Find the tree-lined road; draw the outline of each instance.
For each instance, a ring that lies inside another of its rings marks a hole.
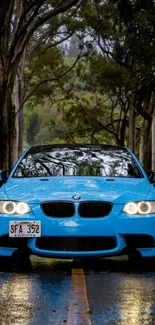
[[[155,324],[155,291],[154,287],[155,273],[155,262],[150,260],[136,266],[130,263],[125,258],[111,259],[107,259],[89,263],[84,262],[64,261],[41,259],[36,258],[31,260],[33,269],[31,273],[6,273],[2,271],[0,274],[0,325],[42,325],[46,324],[59,325],[65,324],[72,325],[110,325],[115,324],[128,325],[150,325]]]

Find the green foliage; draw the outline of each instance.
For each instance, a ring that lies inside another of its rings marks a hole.
[[[55,47],[50,48],[46,50],[46,46],[39,46],[36,51],[28,62],[25,68],[25,82],[27,85],[27,91],[26,96],[29,96],[29,94],[33,94],[33,90],[35,98],[40,98],[45,96],[49,96],[52,94],[53,88],[53,83],[57,78],[59,76],[64,72],[64,68],[63,61],[61,53],[59,49]],[[49,83],[48,80],[52,80]]]
[[[117,91],[121,94],[124,100],[125,92],[129,87],[130,81],[124,68],[118,66],[114,60],[105,57],[99,53],[95,53],[87,59],[81,59],[74,70],[73,70],[58,82],[45,83],[45,87],[41,87],[41,91],[38,90],[29,102],[30,105],[40,101],[40,105],[36,105],[35,110],[38,114],[39,128],[35,135],[34,143],[53,143],[60,138],[60,142],[66,141],[68,142],[103,143],[112,143],[125,144],[126,123],[126,119],[122,120],[125,116],[126,112],[126,105],[123,106],[123,114],[117,95]],[[37,68],[38,80],[41,70],[41,77],[44,71],[48,74],[48,70],[37,63]],[[71,58],[64,58],[64,66],[73,66],[75,59]],[[24,140],[29,142],[28,137]],[[48,59],[46,63],[48,67]],[[26,120],[29,118],[26,115]]]
[[[28,91],[31,93],[40,82],[40,86],[36,90],[31,101],[36,105],[39,99],[37,110],[39,122],[39,129],[36,133],[35,140],[36,143],[48,143],[57,140],[73,142],[98,142],[126,144],[127,140],[128,126],[129,122],[128,117],[129,108],[132,103],[137,109],[139,101],[144,102],[154,90],[155,80],[154,76],[155,56],[155,22],[154,18],[155,14],[155,5],[153,1],[126,0],[112,1],[96,0],[83,2],[78,12],[78,16],[70,18],[65,17],[67,29],[73,32],[77,27],[79,32],[71,37],[71,44],[70,49],[66,45],[60,49],[51,47],[48,51],[44,51],[45,44],[41,45],[27,65],[26,76],[27,80],[30,80]],[[74,63],[79,51],[80,40],[76,38],[83,35],[88,32],[89,36],[85,41],[89,51],[89,55],[79,61],[75,69],[60,79],[59,76]],[[63,58],[63,52],[68,53],[69,58]],[[141,110],[137,112],[141,114],[144,105],[141,105]],[[52,79],[46,83],[41,81]],[[97,49],[94,48],[97,43]],[[90,55],[90,48],[92,51]]]
[[[116,6],[111,3],[108,3],[108,1],[104,1],[100,0],[98,1],[86,1],[81,7],[81,17],[83,18],[86,27],[92,30],[92,34],[93,32],[97,33],[100,32],[105,39],[108,39],[111,34],[113,33],[114,27],[114,17],[117,17]]]
[[[42,104],[36,105],[34,108],[33,103],[33,99],[31,103],[27,104],[27,106],[25,110],[25,119],[24,117],[25,125],[25,135],[24,139],[27,144],[27,146],[32,145],[43,144],[47,144],[52,143],[55,139],[59,139],[60,143],[61,141],[62,143],[65,136],[65,129],[66,127],[63,121],[62,122],[62,117],[58,110],[57,106],[50,103],[49,99],[43,99]]]
[[[83,79],[86,83],[86,87],[87,87],[94,91],[98,91],[97,90],[101,93],[111,93],[111,95],[116,96],[117,90],[121,89],[125,91],[129,91],[130,90],[132,86],[132,82],[129,74],[124,67],[121,66],[117,64],[115,60],[112,58],[107,57],[100,53],[94,53],[93,55],[89,57],[89,61],[87,61],[87,69],[85,73],[83,73],[83,69],[79,70],[79,73]]]
[[[34,112],[30,115],[29,120],[27,131],[27,140],[30,145],[33,145],[35,142],[35,136],[38,131],[39,123],[39,121],[37,112]]]
[[[155,36],[155,2],[152,0],[120,0],[111,2],[115,2],[117,10],[117,18],[114,23],[119,27],[119,32],[117,40],[114,45],[114,56],[117,61],[121,64],[125,66],[128,72],[129,70],[131,75],[132,73],[132,78],[136,91],[137,100],[143,101],[154,91],[155,81]]]
[[[107,127],[106,125],[110,118],[110,104],[108,100],[104,96],[91,93],[78,93],[77,95],[73,95],[72,98],[60,103],[59,107],[63,114],[63,119],[67,126],[66,135],[66,139],[70,142],[75,143],[73,142],[90,143],[114,143],[115,141],[114,136],[113,138],[111,126]]]

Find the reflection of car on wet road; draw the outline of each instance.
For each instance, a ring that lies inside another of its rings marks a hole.
[[[25,152],[15,165],[7,180],[5,180],[5,172],[0,172],[4,182],[0,190],[0,256],[11,256],[15,253],[24,251],[35,255],[60,258],[77,258],[102,257],[125,254],[131,254],[137,252],[143,256],[155,256],[155,190],[152,184],[153,178],[149,180],[145,172],[137,159],[128,148],[102,145],[50,145],[32,147]]]

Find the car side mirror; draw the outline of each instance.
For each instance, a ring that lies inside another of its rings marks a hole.
[[[147,175],[149,179],[150,183],[155,184],[155,171],[146,171]]]

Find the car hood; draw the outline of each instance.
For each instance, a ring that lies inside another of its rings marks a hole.
[[[136,178],[116,178],[86,177],[72,177],[62,177],[40,178],[10,178],[3,187],[4,196],[6,195],[9,200],[17,200],[24,201],[30,203],[36,203],[44,201],[53,200],[73,200],[73,196],[77,195],[81,197],[80,200],[104,200],[117,203],[123,203],[127,201],[135,200],[144,200],[147,196],[152,186],[146,178],[134,179]]]

